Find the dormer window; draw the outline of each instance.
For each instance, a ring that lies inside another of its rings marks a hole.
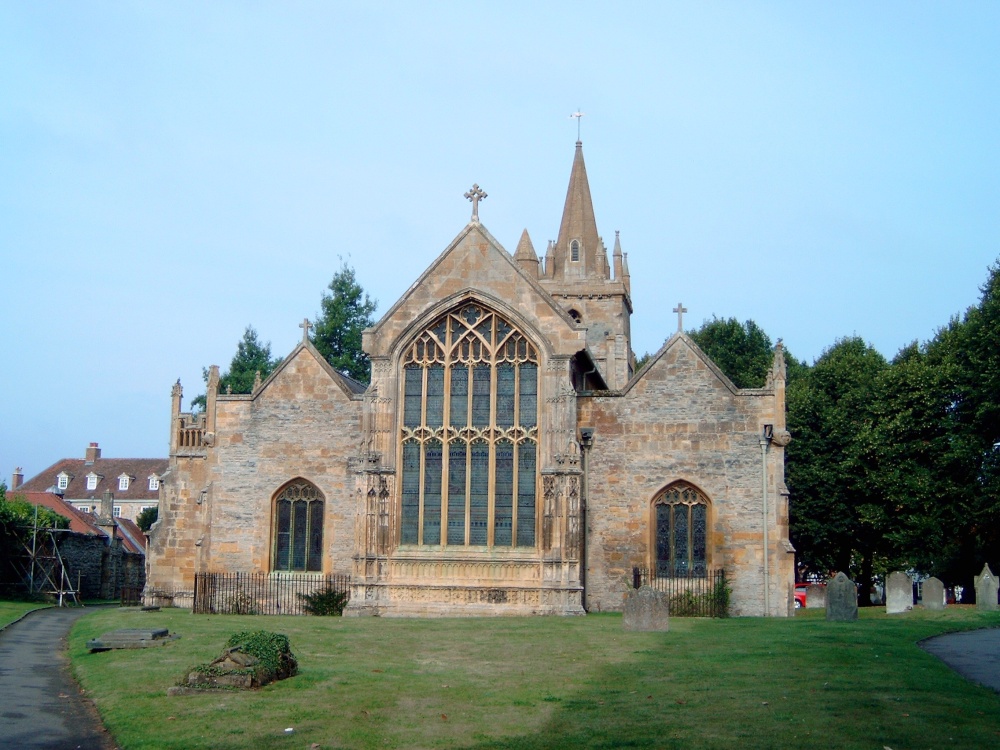
[[[580,244],[578,240],[573,240],[570,245],[571,257],[571,261],[576,262],[580,261]]]
[[[62,471],[57,477],[57,485],[58,489],[63,490],[67,490],[70,478],[69,475]]]
[[[160,481],[158,475],[153,474],[148,477],[148,489],[151,491],[155,491],[159,489]]]
[[[118,491],[127,491],[129,487],[130,482],[130,478],[127,474],[123,474],[118,477]]]
[[[89,473],[86,478],[86,490],[95,490],[97,487],[99,479],[98,475],[94,473]]]

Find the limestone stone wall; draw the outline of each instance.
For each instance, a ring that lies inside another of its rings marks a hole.
[[[160,591],[174,598],[175,605],[190,606],[195,572],[250,572],[271,570],[272,502],[278,492],[293,479],[304,479],[314,484],[325,497],[324,550],[324,574],[350,574],[354,546],[354,474],[348,471],[348,460],[357,454],[361,440],[362,401],[309,345],[300,345],[253,395],[219,395],[208,403],[211,413],[205,423],[211,428],[201,448],[173,453],[161,495],[161,517],[152,530],[147,600]]]
[[[579,398],[579,425],[594,428],[593,445],[587,456],[587,607],[591,610],[620,610],[632,567],[652,568],[655,556],[652,502],[659,492],[675,481],[689,481],[709,498],[708,556],[710,568],[725,568],[732,590],[732,615],[759,615],[763,613],[762,485],[761,427],[776,423],[776,400],[774,390],[737,391],[686,336],[675,335],[631,387],[622,393]],[[787,506],[783,494],[783,447],[771,445],[767,454],[769,483],[770,615],[787,615],[793,578],[792,557],[787,544]]]

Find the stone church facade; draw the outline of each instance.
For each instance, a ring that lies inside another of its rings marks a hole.
[[[597,228],[582,151],[578,141],[559,234],[540,260],[525,230],[512,256],[478,221],[479,186],[466,195],[473,203],[473,219],[363,339],[373,366],[368,387],[332,370],[309,341],[306,320],[302,342],[248,395],[218,394],[218,367],[211,368],[205,412],[182,413],[180,383],[173,388],[169,470],[161,482],[160,517],[151,534],[147,591],[171,591],[179,604],[191,603],[195,572],[243,572],[351,575],[349,614],[386,616],[572,614],[620,609],[635,566],[665,577],[698,577],[724,569],[730,588],[732,614],[786,616],[792,611],[794,552],[788,541],[788,505],[784,477],[784,368],[780,345],[764,389],[739,389],[679,330],[638,373],[630,343],[631,280],[617,234],[610,260]]]

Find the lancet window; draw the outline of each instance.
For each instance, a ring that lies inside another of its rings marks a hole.
[[[705,576],[707,571],[707,544],[708,502],[698,490],[686,483],[680,483],[669,486],[653,503],[655,530],[656,572],[657,576]]]
[[[401,544],[505,547],[535,546],[536,518],[538,407],[538,352],[526,336],[498,314],[481,305],[468,302],[441,317],[415,339],[403,355],[403,412],[400,442]]]
[[[273,527],[274,531],[272,571],[322,571],[324,503],[323,494],[312,484],[302,479],[289,484],[279,493],[274,503]]]

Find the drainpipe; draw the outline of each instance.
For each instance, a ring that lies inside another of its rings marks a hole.
[[[587,528],[588,523],[587,514],[587,509],[589,490],[589,453],[593,443],[594,429],[588,427],[580,428],[581,458],[583,471],[580,510],[580,578],[582,590],[582,604],[585,611],[589,611],[587,604],[587,577],[588,561]]]
[[[768,486],[767,463],[767,448],[773,436],[773,425],[764,425],[762,434],[759,440],[761,451],[761,485],[762,507],[762,517],[763,569],[763,587],[764,617],[769,616],[770,605],[769,586],[769,554],[768,531]]]

